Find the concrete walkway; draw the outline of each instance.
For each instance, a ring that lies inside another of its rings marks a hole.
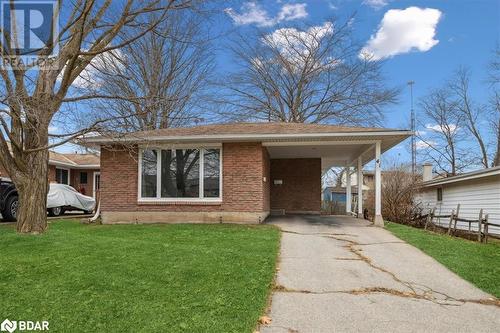
[[[465,281],[419,250],[397,238],[384,229],[372,226],[368,222],[349,217],[297,217],[272,218],[269,222],[280,227],[283,231],[279,266],[269,316],[272,320],[270,325],[260,327],[260,332],[434,332],[498,332],[500,325],[500,307],[487,303],[494,303],[494,298]]]

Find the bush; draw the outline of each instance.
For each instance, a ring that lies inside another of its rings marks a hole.
[[[415,204],[414,199],[418,191],[417,183],[420,179],[420,175],[414,175],[402,165],[383,172],[382,177],[382,216],[387,220],[405,224],[422,224],[426,221],[417,218],[421,213],[421,209]],[[374,190],[368,190],[366,196],[364,208],[368,209],[368,216],[374,217]]]

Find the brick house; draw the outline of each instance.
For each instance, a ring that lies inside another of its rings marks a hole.
[[[72,186],[78,191],[86,195],[94,197],[97,190],[99,190],[100,168],[100,157],[95,154],[85,154],[73,153],[75,154],[58,153],[53,151],[49,151],[49,159],[48,176],[49,182],[55,182]],[[0,164],[0,177],[8,177],[10,176]]]
[[[117,137],[92,137],[84,140],[87,145],[99,146],[101,151],[101,211],[103,223],[207,222],[261,223],[270,213],[283,214],[319,214],[321,207],[321,179],[323,172],[334,166],[342,166],[350,169],[355,165],[360,173],[364,164],[377,159],[375,177],[380,179],[380,154],[409,137],[411,132],[378,128],[348,127],[328,125],[288,123],[240,123],[211,125],[138,132]],[[377,201],[380,207],[380,182],[378,182]],[[379,222],[381,217],[378,209]]]
[[[64,153],[64,154],[51,151],[49,153],[49,167],[48,172],[49,182],[55,182],[72,186],[74,188],[81,193],[91,197],[95,197],[97,191],[99,191],[100,175],[100,158],[97,154]]]

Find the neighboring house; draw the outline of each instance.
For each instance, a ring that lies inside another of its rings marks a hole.
[[[327,214],[342,215],[346,214],[347,190],[345,186],[329,186],[324,189],[322,194],[323,206],[322,208],[323,212]],[[358,198],[357,186],[351,189],[351,197],[352,205],[355,206]],[[363,192],[365,189],[363,187]]]
[[[79,192],[88,196],[95,197],[95,193],[99,190],[100,180],[100,159],[99,155],[93,154],[84,154],[76,153],[70,154],[64,153],[64,154],[51,151],[49,153],[49,181],[72,186]]]
[[[460,203],[459,217],[470,219],[478,219],[480,209],[483,209],[483,214],[488,214],[490,222],[500,224],[500,167],[495,167],[466,173],[459,175],[443,178],[433,178],[432,173],[432,165],[424,164],[423,179],[421,185],[421,189],[416,201],[423,208],[425,213],[436,206],[436,214],[441,215],[449,215]],[[443,219],[437,223],[448,227],[449,219]],[[467,223],[458,222],[456,227],[465,228],[469,228]],[[500,228],[489,227],[491,232],[500,233]],[[477,225],[472,225],[473,230],[477,230]]]
[[[48,176],[49,182],[55,182],[72,186],[78,191],[89,196],[95,197],[95,193],[99,190],[100,168],[100,159],[98,155],[94,154],[78,154],[80,153],[68,154],[58,153],[53,151],[49,151],[49,161]],[[0,166],[0,176],[8,177],[8,173]]]
[[[347,127],[328,125],[288,123],[239,123],[165,129],[132,133],[115,138],[105,137],[89,137],[83,143],[101,148],[101,211],[103,223],[192,222],[213,222],[260,223],[271,213],[306,213],[319,214],[321,206],[321,175],[333,166],[357,166],[360,172],[366,163],[377,158],[376,168],[380,172],[380,154],[409,137],[411,132],[400,130],[377,128]],[[382,222],[379,185],[375,199],[378,204],[375,220],[378,224]]]
[[[323,189],[322,196],[322,200],[326,202],[324,208],[328,213],[331,209],[331,205],[327,202],[333,202],[336,208],[331,212],[337,214],[345,213],[345,210],[347,198],[347,188],[346,173],[343,171],[341,178],[341,186],[328,186]],[[374,189],[374,180],[375,172],[372,170],[363,170],[363,183],[362,190],[364,193]],[[358,195],[358,180],[357,182],[358,175],[356,171],[351,174],[351,198],[353,207],[357,205]],[[365,203],[367,199],[366,194],[363,198]],[[383,180],[383,170],[381,173]]]

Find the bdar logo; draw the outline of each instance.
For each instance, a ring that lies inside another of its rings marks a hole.
[[[10,321],[9,319],[5,319],[0,325],[0,330],[3,331],[7,331],[11,333],[15,331],[17,327],[17,322],[15,321]]]

